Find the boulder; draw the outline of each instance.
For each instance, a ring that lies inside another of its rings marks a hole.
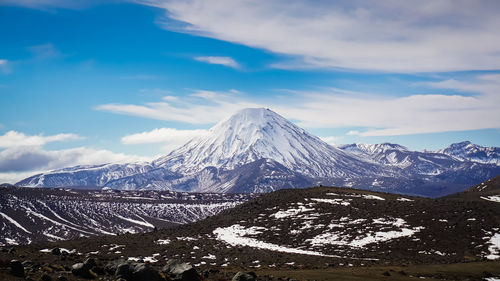
[[[24,268],[20,260],[12,260],[10,263],[10,273],[15,276],[20,277],[24,277]]]
[[[242,272],[238,272],[233,276],[232,281],[255,281],[256,279],[256,274],[253,272],[246,273]]]
[[[91,278],[95,277],[90,270],[90,268],[83,263],[77,263],[72,266],[72,273],[76,276],[86,278]]]
[[[174,259],[167,262],[167,264],[163,267],[162,272],[168,275],[175,281],[197,281],[202,280],[200,276],[194,268],[190,265]]]
[[[45,273],[46,274],[43,274],[40,278],[41,281],[52,281],[52,277],[49,275]]]
[[[90,269],[95,266],[96,266],[96,263],[94,259],[93,258],[89,258],[85,260],[84,263],[85,266]]]
[[[157,271],[148,264],[144,263],[135,263],[131,265],[132,269],[132,278],[129,280],[136,281],[158,281],[162,279],[158,271]]]
[[[114,260],[107,263],[105,266],[104,270],[110,275],[115,275],[117,267],[121,264],[126,263],[123,259],[117,259],[119,260]]]
[[[116,270],[114,274],[116,278],[122,278],[127,280],[131,279],[132,274],[132,270],[130,265],[128,263],[124,262],[122,263],[121,263],[116,266]]]

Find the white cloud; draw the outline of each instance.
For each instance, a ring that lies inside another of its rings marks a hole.
[[[326,137],[320,137],[320,139],[327,143],[331,145],[336,145],[341,138],[340,137],[332,136],[328,136]]]
[[[214,64],[221,65],[233,68],[239,68],[240,66],[234,59],[230,57],[214,56],[197,56],[199,57],[194,57],[194,59],[201,62],[205,62],[210,64]]]
[[[259,104],[251,101],[241,99],[241,94],[232,90],[227,93],[223,93],[207,91],[196,91],[187,98],[183,98],[173,99],[169,96],[160,102],[151,103],[147,103],[143,105],[125,104],[107,104],[96,106],[96,110],[106,111],[120,114],[136,116],[153,119],[175,121],[193,124],[212,124],[217,122],[240,109],[251,107],[259,107]],[[207,104],[207,99],[210,99],[210,104]]]
[[[37,135],[33,135],[29,136],[21,132],[9,131],[3,135],[0,135],[0,148],[6,148],[24,146],[42,146],[48,143],[82,139],[83,138],[79,136],[74,134],[60,134],[49,136]]]
[[[6,59],[0,59],[0,71],[4,73],[8,73],[10,72],[9,61]]]
[[[177,139],[182,139],[184,142],[195,137],[200,136],[207,133],[207,130],[179,130],[172,128],[160,128],[158,129],[153,129],[152,131],[148,131],[135,134],[125,135],[121,140],[123,144],[134,144],[157,143],[173,141]]]
[[[193,130],[179,130],[172,128],[160,128],[149,131],[124,136],[120,141],[124,144],[141,144],[160,143],[164,144],[163,148],[164,152],[168,152],[186,143],[190,140],[196,137],[202,136],[209,131],[201,129]]]
[[[31,171],[29,172],[0,172],[0,183],[8,183],[13,184],[20,181],[21,180],[31,176],[35,174],[39,174],[43,171]]]
[[[233,95],[225,93],[203,94],[181,98],[174,103],[159,102],[142,105],[102,105],[97,109],[118,113],[156,119],[176,121],[194,124],[213,124],[242,108],[251,107],[268,107],[287,118],[297,121],[298,125],[307,128],[367,128],[350,131],[348,135],[373,136],[385,136],[500,128],[500,116],[497,108],[500,103],[500,75],[482,75],[468,81],[444,80],[426,85],[435,88],[452,89],[469,93],[464,95],[452,94],[421,94],[399,97],[384,95],[352,92],[334,88],[316,92],[297,92],[277,98],[273,97],[268,101],[255,101],[242,94]],[[192,98],[203,100],[204,104],[193,102]]]
[[[106,150],[81,147],[62,150],[46,150],[40,147],[33,146],[13,147],[0,151],[0,173],[38,171],[44,171],[79,165],[93,165],[109,163],[121,163],[150,160],[149,158],[140,157],[132,155],[128,155],[120,153],[116,153]]]
[[[223,0],[136,0],[139,3],[165,9],[166,16],[183,24],[173,24],[172,20],[158,21],[165,29],[232,42],[263,49],[290,56],[290,61],[278,63],[274,66],[289,68],[318,67],[407,72],[426,72],[487,69],[498,69],[500,64],[500,39],[498,35],[500,2],[495,0],[481,0],[477,1],[461,0],[424,0],[410,3],[398,0],[380,1],[348,0],[317,2],[312,5],[310,1],[303,0],[287,1],[283,0],[267,1]]]
[[[115,153],[107,150],[81,147],[59,150],[47,150],[42,147],[48,143],[83,139],[79,136],[74,134],[58,134],[49,136],[37,135],[27,135],[21,132],[10,131],[0,136],[0,182],[8,182],[12,183],[35,173],[72,166],[81,165],[93,165],[109,163],[121,163],[152,160],[148,158],[120,153]]]

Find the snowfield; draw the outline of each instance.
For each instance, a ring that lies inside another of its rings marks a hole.
[[[216,239],[224,242],[232,246],[246,246],[259,249],[280,252],[297,254],[328,257],[341,258],[341,256],[333,255],[326,255],[320,252],[305,250],[277,245],[275,244],[264,242],[257,239],[250,237],[246,237],[262,233],[263,228],[259,227],[244,228],[244,227],[238,224],[236,224],[231,226],[223,228],[216,228],[212,233],[216,235]],[[371,258],[366,260],[372,260]]]

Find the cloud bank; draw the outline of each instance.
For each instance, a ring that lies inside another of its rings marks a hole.
[[[202,136],[208,132],[208,130],[196,129],[198,130],[179,130],[172,128],[158,128],[153,130],[124,136],[120,141],[124,144],[139,144],[160,143],[164,144],[163,148],[164,152],[169,152],[174,149],[186,143],[190,140],[196,137]]]
[[[82,139],[81,137],[74,134],[59,134],[50,136],[36,135],[27,135],[23,133],[14,131],[10,131],[0,136],[0,176],[0,183],[5,182],[13,183],[37,172],[52,170],[71,166],[82,165],[95,165],[109,163],[121,163],[151,160],[147,158],[112,152],[107,150],[81,147],[59,150],[47,150],[42,147],[49,143]]]
[[[316,92],[297,92],[278,98],[256,101],[244,94],[232,95],[207,91],[199,91],[189,97],[177,98],[171,102],[148,103],[144,105],[122,104],[101,105],[96,108],[100,110],[155,119],[175,121],[193,124],[212,124],[243,108],[250,107],[268,107],[289,119],[295,120],[298,125],[308,128],[341,128],[356,127],[365,129],[358,131],[351,131],[350,135],[371,136],[388,136],[500,128],[500,117],[497,106],[500,102],[500,75],[481,75],[468,81],[444,80],[438,82],[426,83],[426,86],[445,90],[450,88],[450,92],[464,92],[464,94],[421,94],[399,97],[378,94],[351,92],[334,88]],[[203,104],[195,103],[210,100]]]
[[[480,0],[476,1],[460,0],[424,0],[410,3],[396,0],[380,1],[347,0],[314,2],[303,0],[292,1],[198,0],[186,1],[180,0],[137,0],[138,3],[164,9],[169,20],[159,22],[165,29],[232,42],[290,56],[290,60],[277,63],[273,67],[286,68],[306,68],[317,67],[398,72],[429,72],[471,70],[486,70],[499,69],[500,61],[500,38],[497,33],[500,23],[500,2],[495,0]],[[172,24],[172,19],[184,25]]]
[[[179,98],[181,97],[165,96],[160,102],[148,103],[143,105],[127,104],[105,104],[96,106],[95,110],[104,111],[120,114],[136,116],[159,120],[174,121],[193,124],[212,124],[217,122],[239,109],[251,107],[259,107],[260,104],[247,100],[243,99],[240,94],[235,91],[231,91],[222,93],[211,91],[196,91],[187,97]]]
[[[28,136],[21,132],[13,131],[9,131],[3,135],[0,135],[0,148],[7,148],[23,146],[42,146],[48,143],[82,139],[83,138],[75,134],[59,134],[51,136],[36,135]]]

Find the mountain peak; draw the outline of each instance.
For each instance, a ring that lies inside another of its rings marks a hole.
[[[348,151],[355,154],[362,154],[364,153],[373,155],[374,154],[378,154],[385,153],[389,150],[409,151],[407,150],[409,149],[402,145],[385,142],[386,143],[375,144],[371,144],[357,143],[342,145],[338,147],[344,151]]]
[[[239,111],[225,120],[220,122],[210,129],[207,135],[192,140],[182,147],[173,151],[168,155],[157,160],[155,164],[178,172],[185,173],[195,172],[210,166],[227,170],[231,170],[248,163],[263,159],[271,159],[294,171],[311,176],[319,177],[325,177],[340,173],[344,175],[359,172],[366,163],[338,149],[333,147],[302,129],[270,109],[260,108],[248,108]],[[348,163],[353,163],[357,169],[353,169]]]
[[[463,161],[470,161],[488,164],[500,165],[500,147],[484,147],[473,143],[469,141],[462,141],[464,142],[454,143],[446,148],[438,151],[439,153],[443,153],[454,157]]]
[[[237,112],[228,118],[220,122],[210,129],[211,135],[227,135],[228,131],[231,134],[230,138],[235,137],[247,139],[258,137],[262,137],[262,132],[266,127],[270,127],[274,124],[282,124],[290,122],[272,110],[264,108],[246,108]]]
[[[271,110],[267,108],[246,108],[240,110],[228,118],[229,119],[234,119],[242,121],[242,122],[247,121],[260,121],[260,122],[264,121],[269,117],[274,115],[275,116],[279,116],[278,114]],[[222,123],[226,121],[223,121],[219,123]]]

